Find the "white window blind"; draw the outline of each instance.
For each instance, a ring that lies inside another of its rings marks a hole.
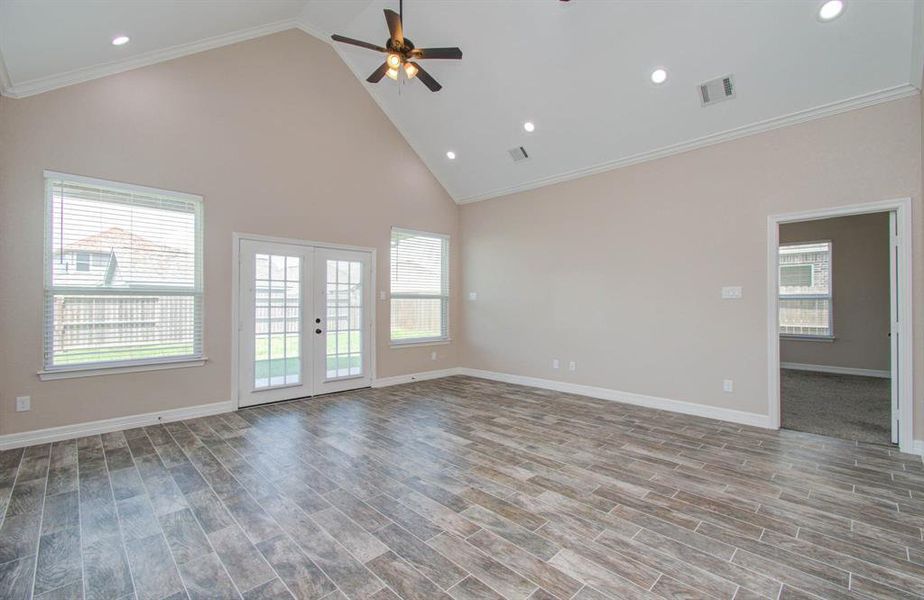
[[[779,332],[784,335],[808,337],[831,337],[833,333],[831,241],[782,245],[779,250]]]
[[[44,358],[45,370],[64,370],[158,363],[202,357],[202,205],[200,197],[65,175],[46,173],[45,331]]]
[[[391,342],[397,344],[448,340],[449,273],[449,236],[392,228],[391,244]]]

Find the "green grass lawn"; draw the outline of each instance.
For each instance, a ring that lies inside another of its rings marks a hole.
[[[162,344],[158,345],[104,349],[100,348],[76,349],[57,353],[54,358],[54,365],[58,366],[97,362],[111,362],[137,360],[148,358],[166,358],[193,355],[192,345],[183,346]],[[255,378],[264,378],[298,374],[300,365],[300,352],[298,335],[275,334],[269,338],[257,338],[255,348]],[[352,351],[357,353],[361,347],[361,332],[354,331],[328,335],[328,353],[336,353],[338,340],[341,352],[346,352],[348,342]],[[361,356],[327,356],[327,370],[361,366]]]
[[[300,367],[299,338],[297,334],[274,334],[268,338],[262,337],[256,339],[254,374],[255,379],[264,379],[298,374]],[[341,332],[327,337],[327,353],[336,354],[338,342],[340,351],[345,352],[349,346],[350,350],[358,354],[361,347],[361,331]],[[361,356],[327,356],[327,367],[329,371],[354,367],[361,367]]]
[[[154,357],[159,358],[166,358],[182,356],[190,356],[194,353],[192,345],[180,346],[172,345],[165,345],[141,346],[124,348],[86,348],[65,351],[54,354],[53,366],[72,365],[93,362],[108,362],[137,360]]]

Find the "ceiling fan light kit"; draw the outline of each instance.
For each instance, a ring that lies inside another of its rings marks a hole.
[[[438,92],[442,87],[435,79],[416,62],[417,60],[432,59],[445,59],[458,60],[462,58],[462,51],[457,47],[417,49],[410,40],[403,35],[403,0],[399,0],[399,14],[385,8],[384,13],[390,36],[384,47],[336,34],[331,36],[334,41],[348,44],[372,50],[386,54],[385,62],[366,79],[371,83],[378,83],[384,76],[397,81],[402,69],[409,80],[417,78],[432,92]]]

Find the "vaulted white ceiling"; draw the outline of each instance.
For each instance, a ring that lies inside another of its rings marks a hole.
[[[555,0],[405,0],[404,32],[418,47],[459,46],[465,55],[461,61],[424,61],[423,66],[445,87],[433,94],[417,81],[363,84],[457,202],[468,202],[527,189],[917,92],[922,80],[922,3],[918,0],[847,0],[843,15],[827,23],[816,18],[821,0],[766,1],[724,0],[576,0],[566,3]],[[333,32],[383,45],[387,35],[382,9],[397,8],[397,2],[324,0],[128,0],[121,2],[41,0],[0,0],[0,54],[6,67],[4,95],[27,95],[71,83],[296,26],[325,40]],[[737,98],[704,108],[697,93],[697,84],[727,74],[735,75]],[[381,54],[335,43],[336,50],[361,81],[383,61]],[[665,67],[670,78],[664,85],[654,86],[648,78],[655,67]],[[514,164],[507,150],[523,145],[530,158]],[[132,36],[131,44],[116,49],[109,42],[119,32]],[[521,125],[529,119],[537,130],[527,134]],[[457,159],[445,158],[450,149]]]

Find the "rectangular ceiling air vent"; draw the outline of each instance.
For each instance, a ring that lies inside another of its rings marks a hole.
[[[708,106],[720,102],[734,98],[736,93],[734,81],[732,74],[723,77],[717,78],[699,85],[700,98],[703,106]]]
[[[521,146],[509,150],[509,154],[510,154],[514,162],[518,162],[530,158],[527,152],[523,146]]]

